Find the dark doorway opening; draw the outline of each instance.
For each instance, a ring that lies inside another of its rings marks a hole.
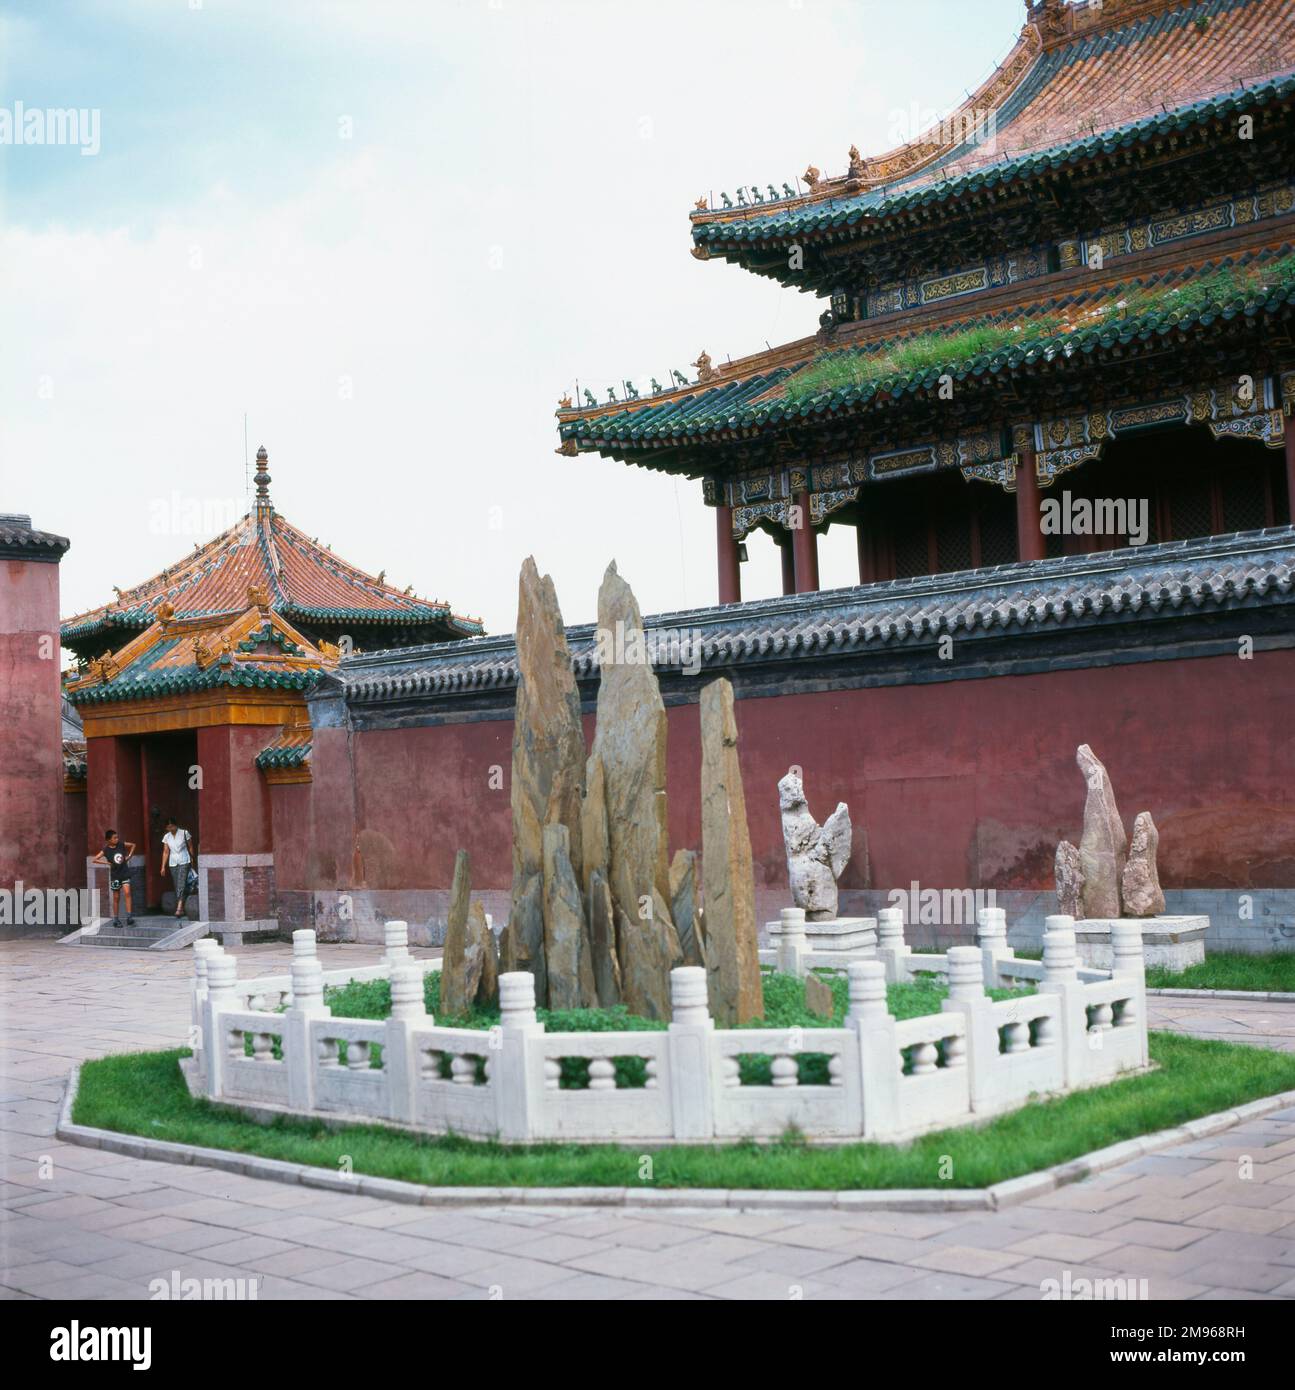
[[[140,848],[146,857],[144,910],[151,913],[175,912],[175,897],[171,874],[162,875],[163,836],[168,816],[174,817],[191,835],[195,857],[200,847],[199,805],[198,789],[193,785],[197,777],[197,737],[194,731],[145,735],[140,741],[141,774],[145,844]],[[194,919],[198,913],[196,893],[187,903],[188,916]]]

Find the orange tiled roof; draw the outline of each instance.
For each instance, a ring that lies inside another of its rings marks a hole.
[[[156,620],[118,651],[90,661],[80,675],[64,683],[65,698],[74,705],[139,699],[228,685],[295,690],[309,690],[324,669],[337,665],[338,649],[323,641],[318,647],[264,603],[245,603],[244,611],[233,618],[178,618],[164,605]]]
[[[772,233],[780,222],[803,227],[807,215],[824,202],[869,213],[926,183],[986,169],[1225,95],[1295,70],[1295,0],[1112,0],[1086,5],[1047,0],[1035,7],[1012,52],[958,111],[904,144],[872,158],[858,156],[844,175],[818,178],[809,194],[733,208],[693,212],[694,239],[700,248],[716,239],[724,225],[754,223]]]
[[[247,610],[250,587],[264,589],[271,609],[307,626],[350,627],[370,645],[379,629],[393,625],[427,629],[429,640],[480,635],[481,620],[455,615],[447,603],[411,596],[348,563],[289,523],[262,495],[247,516],[183,560],[141,584],[120,592],[117,600],[65,620],[62,627],[63,644],[87,654],[99,654],[104,635],[137,632],[151,625],[163,605],[169,603],[176,619],[234,616]]]

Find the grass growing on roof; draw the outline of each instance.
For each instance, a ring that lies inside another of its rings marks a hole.
[[[1113,287],[1107,300],[1012,320],[1002,316],[970,322],[954,328],[915,334],[874,349],[839,350],[821,355],[796,372],[784,385],[786,398],[799,404],[847,388],[902,382],[934,371],[955,373],[999,353],[1056,352],[1073,340],[1079,342],[1114,331],[1122,334],[1147,331],[1204,312],[1241,311],[1260,296],[1295,294],[1295,253],[1265,263],[1212,269],[1176,285]]]
[[[816,1148],[793,1136],[767,1146],[748,1141],[653,1150],[651,1183],[641,1181],[641,1147],[548,1143],[530,1147],[456,1138],[426,1138],[373,1125],[353,1125],[330,1131],[317,1121],[281,1118],[264,1125],[189,1094],[179,1070],[180,1050],[112,1056],[84,1064],[72,1118],[76,1124],[312,1165],[338,1173],[347,1159],[354,1172],[439,1186],[578,1186],[824,1190],[974,1187],[989,1185],[1076,1158],[1087,1152],[1295,1087],[1295,1055],[1157,1032],[1150,1035],[1151,1053],[1160,1070],[1052,1100],[1035,1102],[980,1127],[944,1130],[901,1146],[862,1143]]]

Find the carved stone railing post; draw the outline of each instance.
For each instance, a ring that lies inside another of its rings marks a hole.
[[[191,1022],[187,1044],[193,1052],[194,1064],[200,1077],[205,1076],[205,1058],[206,1052],[203,1041],[205,1004],[208,992],[207,970],[211,955],[222,948],[214,938],[200,938],[193,946],[194,979],[192,985],[191,1010]]]
[[[527,971],[503,972],[499,977],[500,1023],[488,1036],[488,1072],[496,1103],[496,1120],[500,1139],[522,1141],[540,1137],[540,1115],[545,1083],[542,1052],[529,1040],[543,1035],[545,1030],[536,1015],[535,976]]]
[[[675,1139],[711,1138],[714,1134],[712,1037],[715,1025],[707,1010],[707,971],[701,967],[679,967],[672,970],[670,976],[672,1019],[668,1027],[669,1085]]]
[[[384,1045],[384,1070],[387,1078],[390,1118],[412,1124],[416,1117],[417,1086],[420,1062],[417,1049],[416,1030],[427,1025],[428,1017],[425,1002],[423,972],[416,961],[397,957],[390,967],[391,1012],[387,1021]]]
[[[777,949],[777,968],[780,973],[802,978],[806,975],[804,958],[807,951],[806,926],[806,914],[803,908],[792,907],[780,909],[780,932]]]
[[[980,947],[955,946],[947,952],[949,995],[942,1003],[942,1012],[960,1012],[966,1020],[965,1042],[970,1104],[973,1112],[993,1108],[998,1080],[999,1037],[991,1000],[986,996],[984,967]]]
[[[1068,1087],[1076,1085],[1085,1077],[1088,1042],[1087,1018],[1083,988],[1078,976],[1078,963],[1073,917],[1064,914],[1046,917],[1043,941],[1043,976],[1039,991],[1060,996],[1059,1016],[1061,1053],[1063,1066],[1063,1084]]]
[[[853,960],[848,963],[848,1003],[845,1026],[857,1036],[860,1064],[862,1104],[860,1132],[866,1139],[882,1139],[900,1131],[899,1092],[902,1065],[896,1038],[895,1019],[889,1013],[886,994],[887,970],[881,960]]]
[[[207,993],[204,1005],[204,1050],[206,1062],[206,1091],[209,1098],[218,1099],[223,1095],[225,1067],[228,1056],[228,1043],[222,1022],[222,1014],[236,1010],[239,1000],[236,994],[237,974],[237,960],[222,949],[207,953]]]
[[[1112,923],[1113,978],[1129,982],[1130,995],[1119,1020],[1120,1026],[1136,1027],[1140,1036],[1140,1065],[1145,1066],[1149,1064],[1145,991],[1145,964],[1140,923],[1135,920],[1119,919]]]
[[[885,966],[886,978],[889,983],[902,983],[908,980],[911,949],[905,944],[903,910],[897,907],[883,908],[878,912],[878,933],[877,958]]]
[[[408,923],[399,919],[385,922],[383,930],[384,934],[385,950],[382,962],[389,970],[397,963],[411,959],[408,944]]]
[[[310,1021],[331,1014],[324,1000],[323,970],[317,954],[315,932],[309,928],[293,931],[293,955],[290,967],[292,1002],[284,1014],[283,1041],[283,1059],[288,1068],[289,1105],[295,1109],[313,1110],[315,1102],[315,1059],[311,1048]]]
[[[1014,959],[1014,950],[1008,945],[1005,909],[988,906],[979,910],[977,917],[977,941],[982,953],[984,983],[985,989],[994,989],[1000,986],[999,962]]]

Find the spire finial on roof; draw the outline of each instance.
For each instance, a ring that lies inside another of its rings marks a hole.
[[[268,470],[268,453],[264,445],[258,448],[256,456],[257,468],[254,478],[257,488],[257,502],[269,500],[268,487],[271,479]]]

